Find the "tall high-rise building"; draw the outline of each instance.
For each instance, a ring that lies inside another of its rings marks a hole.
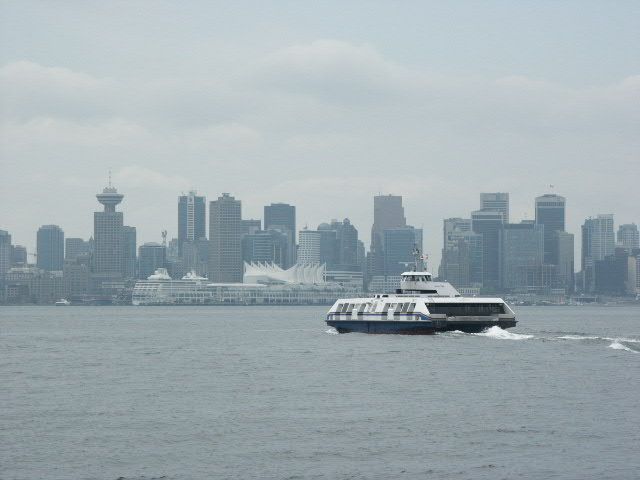
[[[192,242],[206,237],[206,200],[204,196],[198,196],[196,191],[191,191],[186,195],[180,195],[178,203],[178,252],[182,256],[182,247],[184,242]]]
[[[286,260],[289,243],[289,239],[286,233],[272,229],[267,231],[260,231],[253,233],[244,235],[241,240],[243,261],[249,263],[253,262],[272,263],[284,268]]]
[[[401,228],[406,226],[406,220],[402,203],[402,196],[390,195],[378,195],[374,197],[374,221],[371,232],[371,242],[369,267],[370,269],[369,276],[378,275],[384,275],[385,267],[384,250],[385,252],[384,237],[384,231],[388,229]]]
[[[140,279],[146,279],[151,275],[159,268],[167,268],[166,248],[165,246],[155,242],[147,242],[139,247],[138,258],[138,275]]]
[[[500,253],[499,237],[503,224],[503,220],[504,216],[502,212],[494,211],[476,211],[471,213],[472,229],[474,233],[481,234],[483,238],[483,280],[482,282],[484,291],[489,294],[500,290],[501,284]]]
[[[126,278],[136,278],[137,274],[136,269],[137,271],[136,242],[136,228],[131,226],[122,226],[123,242],[123,276]]]
[[[635,223],[629,224],[620,224],[617,233],[617,244],[621,247],[630,252],[633,249],[640,248],[640,235],[638,227]]]
[[[109,181],[109,186],[105,187],[102,192],[96,195],[97,199],[105,207],[103,212],[94,212],[94,231],[93,276],[96,282],[96,287],[100,286],[102,282],[122,279],[123,273],[123,236],[122,232],[123,222],[123,212],[116,212],[116,207],[123,199],[124,195],[118,193],[116,188],[112,187]]]
[[[64,233],[60,227],[56,225],[42,225],[37,232],[37,267],[46,271],[62,271],[64,259]]]
[[[565,289],[568,294],[572,293],[575,289],[574,242],[574,236],[572,233],[556,231],[556,240],[558,243],[558,261],[555,272],[556,278],[556,287]]]
[[[318,230],[312,230],[304,229],[299,232],[298,260],[297,260],[298,264],[308,264],[323,263],[321,255],[321,251],[322,231]]]
[[[323,223],[319,225],[317,230],[320,235],[320,249],[319,264],[325,264],[327,271],[333,271],[338,269],[338,265],[340,262],[340,255],[339,248],[338,233],[332,224],[327,223]]]
[[[496,192],[494,193],[480,193],[480,211],[502,212],[503,216],[503,223],[509,223],[509,193]]]
[[[8,232],[4,230],[0,230],[0,279],[4,277],[6,273],[11,267],[11,252],[12,254],[11,236]]]
[[[81,238],[70,238],[65,238],[65,260],[72,260],[76,258],[81,255],[89,255],[91,252],[91,245],[89,241],[86,241]]]
[[[26,247],[19,245],[12,246],[11,265],[14,266],[27,266],[28,261],[27,260],[27,252]]]
[[[596,281],[595,274],[596,276],[595,266],[596,262],[604,260],[605,257],[613,255],[615,250],[615,238],[613,225],[614,221],[612,214],[601,214],[593,218],[586,219],[582,227],[582,250],[581,254],[582,284],[583,290],[590,292],[595,291]]]
[[[241,222],[241,236],[256,233],[262,230],[261,226],[262,224],[261,219],[242,219]]]
[[[295,206],[284,203],[274,203],[264,207],[264,231],[272,229],[279,230],[287,235],[289,243],[287,250],[288,254],[287,253],[286,269],[296,263],[296,210]]]
[[[561,196],[553,194],[546,194],[535,198],[535,222],[540,225],[544,225],[544,238],[545,244],[544,248],[545,256],[545,264],[558,265],[558,245],[556,239],[556,232],[561,231],[565,231],[565,211],[566,199]]]
[[[210,202],[209,213],[209,238],[210,244],[209,267],[209,279],[214,282],[239,283],[243,281],[243,268],[241,246],[241,201],[236,199],[227,193],[223,193],[217,200]]]
[[[517,224],[504,224],[500,232],[501,270],[502,288],[508,290],[523,293],[540,290],[550,286],[550,281],[543,267],[544,263],[544,227],[531,221],[527,221]]]
[[[398,276],[403,272],[411,269],[414,261],[413,253],[418,241],[422,237],[421,230],[410,226],[387,229],[384,230],[384,264],[385,268],[384,275],[389,276]]]
[[[438,275],[442,279],[447,281],[456,287],[480,287],[482,283],[483,253],[482,235],[475,233],[471,230],[471,219],[451,218],[443,220],[443,242],[442,257]]]

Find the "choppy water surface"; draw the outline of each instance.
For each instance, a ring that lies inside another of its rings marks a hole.
[[[508,331],[494,329],[482,334],[450,333],[424,337],[352,334],[336,335],[323,324],[324,308],[308,307],[266,308],[0,307],[0,479],[135,479],[264,478],[305,479],[378,478],[496,479],[501,478],[620,479],[639,478],[640,462],[640,307],[525,307],[517,309],[520,325]]]

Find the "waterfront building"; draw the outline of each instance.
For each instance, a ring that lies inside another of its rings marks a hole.
[[[11,262],[11,266],[25,266],[28,264],[26,247],[19,245],[13,245],[12,247]]]
[[[635,294],[635,290],[634,286],[629,284],[629,278],[636,276],[636,257],[631,255],[623,248],[618,247],[614,249],[614,253],[610,255],[606,255],[603,259],[594,261],[595,276],[594,281],[595,287],[593,292],[600,294],[617,295]]]
[[[159,268],[167,268],[166,246],[153,242],[149,242],[139,246],[138,259],[138,264],[139,278],[144,279],[151,275]]]
[[[242,282],[243,268],[241,246],[241,201],[226,193],[224,193],[215,201],[210,202],[209,236],[210,244],[209,269],[209,280],[216,282]]]
[[[278,230],[286,234],[288,239],[287,256],[285,264],[287,268],[296,263],[296,210],[295,206],[284,203],[274,203],[264,207],[264,231],[273,229]]]
[[[254,233],[244,235],[241,240],[242,248],[242,258],[245,263],[259,262],[275,264],[282,268],[286,268],[288,255],[289,235],[279,230],[271,229],[267,231],[258,231]]]
[[[103,284],[107,283],[109,289],[122,281],[124,264],[123,259],[123,213],[116,211],[116,207],[124,197],[113,187],[109,180],[109,185],[103,189],[102,193],[96,195],[97,199],[105,207],[103,212],[94,212],[94,241],[92,275],[95,290],[103,290]]]
[[[305,228],[299,232],[298,264],[316,264],[327,263],[322,261],[321,252],[322,231],[314,230],[309,230]]]
[[[630,252],[633,248],[634,249],[640,248],[640,234],[637,226],[635,223],[625,224],[619,225],[617,233],[617,245],[625,249]]]
[[[503,225],[503,213],[491,211],[476,211],[471,213],[472,229],[473,232],[482,235],[483,250],[483,278],[482,282],[483,288],[483,293],[490,293],[499,291],[501,284],[500,253],[499,239],[501,230]]]
[[[90,262],[88,254],[77,255],[71,259],[65,260],[63,267],[63,273],[64,295],[65,299],[70,299],[70,297],[86,295],[90,293]]]
[[[500,232],[501,269],[502,289],[508,291],[516,293],[540,293],[546,288],[550,287],[548,280],[543,273],[544,255],[544,226],[537,224],[532,221],[525,221],[518,224],[504,224]]]
[[[178,201],[178,254],[182,256],[183,246],[184,242],[192,242],[206,237],[206,200],[204,196],[198,196],[196,191],[191,191],[186,195],[180,195]]]
[[[46,271],[62,271],[64,258],[64,233],[60,227],[56,225],[42,225],[37,232],[37,267]]]
[[[72,260],[81,255],[87,255],[91,253],[91,241],[86,241],[81,238],[75,238],[71,237],[65,239],[65,260]]]
[[[480,193],[480,211],[501,212],[503,215],[503,223],[509,223],[509,193],[495,192],[497,193]]]
[[[390,195],[378,195],[374,197],[374,220],[371,232],[371,241],[369,267],[368,276],[377,276],[384,275],[385,269],[385,258],[384,231],[388,229],[401,228],[406,226],[406,220],[402,200],[402,196]]]
[[[123,226],[122,229],[123,241],[122,245],[123,249],[123,277],[131,279],[137,277],[137,262],[136,251],[137,249],[136,228],[131,226]]]
[[[324,265],[297,265],[285,270],[274,264],[258,264],[245,264],[244,283],[211,283],[204,278],[189,274],[179,280],[172,280],[164,269],[159,269],[147,279],[138,281],[133,289],[132,300],[133,305],[190,305],[194,304],[213,305],[303,305],[313,304],[328,305],[334,303],[336,298],[346,295],[354,295],[359,292],[353,288],[335,283],[328,283],[324,278]]]
[[[33,266],[31,267],[13,267],[6,273],[4,282],[5,302],[12,304],[30,303],[43,304],[53,304],[58,300],[64,296],[64,291],[63,274],[62,270],[58,271],[46,271]]]
[[[556,232],[561,232],[565,231],[565,219],[566,199],[561,196],[553,194],[546,194],[535,198],[535,223],[544,226],[545,256],[544,263],[549,264],[558,265],[559,260],[558,255],[558,246]]]

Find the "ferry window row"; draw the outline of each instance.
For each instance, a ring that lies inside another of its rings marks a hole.
[[[505,313],[504,305],[495,303],[436,303],[434,304],[427,304],[427,307],[430,313],[439,314],[445,314],[448,316],[490,316]]]
[[[337,304],[336,313],[344,313],[348,314],[353,312],[354,310],[360,313],[375,312],[375,306],[371,303],[358,304],[350,303],[345,303],[343,304]],[[386,313],[392,311],[397,314],[402,313],[413,313],[417,304],[406,301],[405,303],[387,303],[383,305],[382,313]]]

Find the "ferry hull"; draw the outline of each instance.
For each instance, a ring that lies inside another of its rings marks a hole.
[[[421,321],[379,321],[357,320],[327,320],[326,324],[334,328],[340,333],[347,333],[354,332],[374,334],[390,334],[413,335],[430,335],[436,333],[436,327],[431,322]]]
[[[434,321],[391,321],[369,320],[327,320],[326,323],[340,333],[361,332],[359,333],[382,334],[423,335],[429,335],[437,332],[456,331],[461,331],[467,333],[478,333],[495,326],[505,329],[516,326],[516,320],[511,318],[507,319],[485,318],[487,319],[468,319],[450,317],[446,320]]]

